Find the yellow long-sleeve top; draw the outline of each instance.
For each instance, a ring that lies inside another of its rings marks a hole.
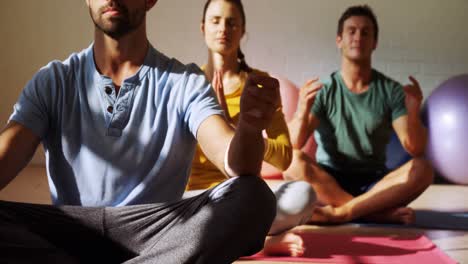
[[[292,148],[287,125],[283,114],[280,108],[274,115],[271,125],[265,130],[267,137],[265,140],[265,148],[264,160],[282,171],[287,169],[291,162],[292,156]],[[225,175],[212,163],[211,163],[203,153],[199,145],[198,146],[192,164],[191,174],[186,188],[187,190],[206,189],[214,186],[227,179]],[[236,125],[239,119],[240,105],[240,99],[248,74],[247,72],[241,71],[241,81],[238,85],[238,87],[233,93],[225,95],[227,107],[232,120]],[[253,70],[254,73],[260,75],[269,75],[258,70]]]

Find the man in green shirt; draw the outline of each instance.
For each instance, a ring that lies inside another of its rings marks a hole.
[[[372,54],[377,46],[378,34],[378,24],[371,7],[366,6],[352,6],[345,11],[339,21],[336,42],[337,46],[341,51],[341,69],[333,73],[330,78],[322,83],[317,79],[310,80],[301,88],[299,103],[294,119],[290,122],[291,138],[295,151],[293,163],[285,174],[287,178],[299,178],[307,180],[317,191],[319,201],[325,205],[316,209],[312,222],[336,223],[345,222],[358,218],[386,222],[395,222],[408,224],[414,221],[414,211],[406,205],[418,196],[432,183],[433,173],[431,165],[422,158],[427,140],[427,132],[419,117],[422,98],[421,88],[414,78],[409,76],[411,84],[402,86],[371,67]],[[413,159],[394,171],[389,171],[385,165],[385,150],[393,128],[405,149],[412,155]],[[317,145],[316,162],[312,160],[300,150],[314,132]]]

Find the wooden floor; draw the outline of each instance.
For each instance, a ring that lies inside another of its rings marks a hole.
[[[348,225],[330,226],[302,226],[295,228],[301,231],[306,232],[341,233],[348,234],[373,235],[424,234],[429,238],[442,250],[449,256],[460,263],[468,263],[468,231],[435,230],[427,229],[414,229],[391,227],[386,228],[380,227],[365,227],[355,224],[346,224]],[[23,170],[17,178],[7,186],[4,190],[0,191],[0,200],[6,200],[22,202],[42,203],[47,204],[51,202],[47,184],[45,168],[31,166]],[[468,212],[468,186],[442,185],[433,185],[417,199],[410,206],[416,209],[428,209],[440,211]],[[235,263],[268,263],[270,262],[252,261],[239,261]],[[273,186],[277,182],[268,182]]]

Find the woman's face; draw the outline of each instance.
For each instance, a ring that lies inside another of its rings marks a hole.
[[[244,22],[242,19],[241,14],[236,5],[224,0],[215,0],[210,3],[207,9],[204,21],[201,26],[201,29],[204,35],[206,45],[212,52],[216,52],[225,55],[236,53],[240,45],[240,41],[245,31]]]

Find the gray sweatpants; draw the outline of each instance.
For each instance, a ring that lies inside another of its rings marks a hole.
[[[140,205],[120,207],[91,207],[41,205],[0,201],[0,263],[184,263],[230,263],[241,256],[253,254],[261,249],[276,212],[275,197],[264,181],[257,177],[237,177],[229,180],[199,195],[170,203]]]
[[[277,185],[273,190],[277,203],[276,216],[268,233],[270,235],[276,235],[300,225],[306,224],[311,219],[317,200],[316,193],[309,183],[302,181],[289,181]],[[187,191],[184,195],[185,198],[192,197],[198,195],[207,190],[193,190],[191,191]]]

